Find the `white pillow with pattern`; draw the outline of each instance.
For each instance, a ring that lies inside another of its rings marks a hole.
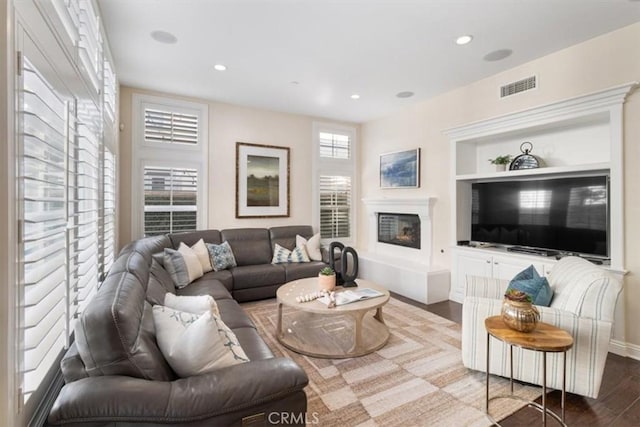
[[[317,233],[308,240],[305,238],[299,235],[296,236],[296,247],[299,247],[305,249],[307,253],[310,260],[317,261],[322,261],[323,259],[321,249],[321,244],[320,233]]]
[[[233,332],[216,316],[209,311],[200,315],[172,309],[164,306],[156,305],[153,309],[153,316],[156,332],[156,337],[160,350],[171,367],[180,377],[187,377],[204,374],[215,370],[249,361]]]
[[[276,243],[274,249],[274,254],[272,260],[272,264],[287,263],[301,263],[310,262],[310,260],[305,249],[304,248],[296,247],[293,251],[289,251],[289,250]]]

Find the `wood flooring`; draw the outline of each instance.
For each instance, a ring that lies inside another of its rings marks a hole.
[[[568,426],[611,427],[640,427],[640,361],[609,353],[605,367],[602,385],[597,399],[588,398],[573,394],[567,392],[566,403],[565,421]],[[392,293],[394,297],[461,324],[462,310],[462,305],[451,301],[425,305]],[[542,424],[542,414],[534,409],[525,407],[499,423],[504,427],[538,426]],[[553,391],[547,394],[547,406],[556,413],[560,413],[560,391]],[[558,425],[550,416],[547,420],[547,425],[551,426]],[[536,401],[541,404],[541,398]]]

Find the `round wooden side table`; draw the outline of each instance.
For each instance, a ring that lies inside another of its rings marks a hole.
[[[485,319],[485,327],[487,331],[486,376],[486,391],[485,412],[494,424],[499,425],[491,416],[489,412],[489,402],[494,399],[507,397],[524,400],[513,394],[513,346],[543,353],[543,366],[542,405],[531,401],[526,401],[528,405],[542,411],[543,426],[546,426],[547,413],[561,424],[566,427],[564,420],[565,416],[566,372],[566,352],[573,347],[573,338],[568,332],[547,323],[539,322],[535,330],[527,333],[517,331],[510,328],[502,321],[501,316],[493,316]],[[495,396],[489,399],[490,340],[491,336],[509,345],[510,375],[510,395]],[[547,369],[546,356],[549,352],[554,353],[563,352],[561,412],[561,417],[546,407],[546,377]]]

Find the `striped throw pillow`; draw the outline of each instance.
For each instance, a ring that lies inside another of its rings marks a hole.
[[[296,247],[293,251],[289,251],[289,250],[276,243],[275,245],[273,258],[272,259],[272,264],[287,263],[300,263],[311,262],[307,254],[305,249],[301,247]]]

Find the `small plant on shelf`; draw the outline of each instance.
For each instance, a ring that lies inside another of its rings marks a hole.
[[[502,156],[497,156],[497,157],[493,159],[489,159],[489,163],[496,165],[505,165],[509,164],[512,160],[512,156],[510,155],[506,155]]]

